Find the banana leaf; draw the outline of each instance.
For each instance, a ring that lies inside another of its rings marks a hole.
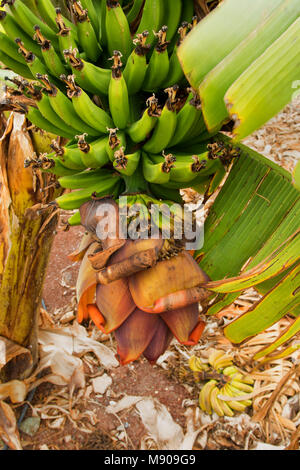
[[[225,0],[198,24],[186,38],[178,49],[178,57],[184,72],[191,85],[199,91],[205,122],[209,132],[214,132],[227,122],[234,121],[234,138],[238,141],[244,138],[260,127],[282,109],[295,95],[294,85],[299,77],[300,21],[300,3],[296,0],[269,1],[237,0]]]
[[[207,273],[212,281],[205,285],[213,292],[211,302],[206,314],[215,314],[233,302],[244,290],[254,286],[259,292],[261,285],[265,291],[263,298],[246,313],[226,327],[224,333],[233,343],[238,343],[262,331],[288,313],[296,316],[300,314],[300,279],[298,275],[300,267],[300,231],[299,227],[300,213],[300,192],[293,186],[291,174],[263,156],[242,144],[236,145],[226,136],[219,134],[217,139],[240,149],[240,156],[235,161],[229,174],[212,207],[205,223],[204,246],[194,254],[200,265]]]

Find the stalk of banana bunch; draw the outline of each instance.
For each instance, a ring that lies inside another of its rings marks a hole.
[[[192,0],[137,0],[120,2],[113,0],[67,0],[69,15],[48,0],[37,3],[37,11],[30,10],[22,0],[2,0],[5,11],[1,12],[0,22],[6,34],[1,53],[0,60],[18,74],[28,79],[27,84],[18,90],[23,96],[22,111],[33,125],[62,138],[61,143],[54,137],[50,152],[37,155],[26,163],[58,178],[60,186],[67,191],[55,199],[56,207],[66,210],[78,210],[69,218],[69,225],[83,224],[93,235],[93,242],[74,258],[82,260],[78,284],[78,321],[90,319],[104,332],[115,332],[121,364],[128,363],[143,354],[153,363],[166,348],[173,335],[184,344],[196,344],[205,325],[199,319],[198,302],[206,302],[209,295],[201,286],[207,279],[189,252],[185,251],[173,229],[168,239],[162,238],[165,216],[158,217],[159,238],[155,239],[122,241],[117,238],[105,243],[95,235],[95,213],[102,200],[114,207],[127,196],[129,209],[136,203],[165,205],[183,204],[180,189],[201,186],[207,189],[215,175],[224,175],[224,160],[213,158],[201,139],[205,140],[207,132],[197,91],[190,88],[177,58],[177,48],[201,17]],[[135,325],[144,333],[137,337]]]
[[[37,152],[47,152],[53,135],[49,136],[30,125],[30,131],[25,115],[17,112],[5,113],[14,107],[11,99],[7,99],[2,91],[0,97],[0,117],[1,127],[0,150],[0,223],[1,227],[0,242],[0,300],[1,304],[0,315],[0,335],[17,347],[22,346],[29,354],[21,354],[1,368],[0,382],[18,378],[21,379],[29,375],[37,361],[37,335],[38,317],[41,305],[43,284],[50,251],[58,220],[58,212],[55,207],[48,207],[49,202],[62,192],[57,186],[55,179],[52,175],[41,172],[38,163],[30,168],[24,160],[25,156],[29,156],[33,159]]]

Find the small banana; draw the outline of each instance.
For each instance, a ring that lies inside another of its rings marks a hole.
[[[210,396],[210,400],[212,409],[217,415],[221,417],[225,415],[223,408],[220,403],[220,401],[218,397],[218,395],[220,392],[217,386],[215,386],[212,390]]]
[[[149,31],[149,43],[152,44],[155,42],[155,33],[152,31],[157,31],[161,28],[164,14],[164,0],[145,0],[144,6],[141,19],[139,26],[137,30],[137,34],[141,34],[145,30]]]
[[[74,109],[78,116],[82,119],[90,126],[100,133],[107,134],[107,128],[112,126],[113,122],[111,118],[105,111],[95,104],[85,92],[79,87],[75,84],[74,75],[65,76],[67,75],[61,75],[60,78],[66,83],[67,87],[67,95],[72,101]]]
[[[224,356],[224,351],[218,350],[213,350],[210,354],[208,360],[208,362],[214,367],[215,362],[218,358],[219,359]]]
[[[108,137],[102,137],[89,143],[85,141],[86,134],[84,134],[75,137],[79,140],[77,144],[81,154],[81,159],[84,164],[87,168],[100,168],[109,162],[109,158],[106,149],[107,147]]]
[[[4,33],[0,31],[0,35],[1,51],[8,56],[14,60],[24,65],[26,65],[26,63],[25,59],[22,55],[18,54],[18,47],[14,41]]]
[[[174,157],[171,155],[164,155],[160,162],[158,163],[153,162],[151,158],[147,153],[143,152],[142,155],[143,169],[143,173],[146,180],[151,183],[164,184],[168,182],[170,178],[170,171],[174,164]]]
[[[188,87],[189,95],[186,102],[177,115],[177,119],[175,132],[171,143],[172,147],[178,144],[183,141],[191,135],[191,132],[202,114],[201,107],[200,99],[196,91]]]
[[[12,70],[19,75],[23,77],[28,79],[32,79],[33,77],[32,73],[30,71],[27,66],[27,65],[22,64],[21,62],[14,59],[10,56],[0,50],[0,61],[7,67]]]
[[[124,147],[122,147],[114,153],[114,160],[113,164],[114,168],[122,174],[129,176],[133,175],[133,174],[136,170],[139,163],[141,152],[137,151],[133,153],[125,155],[124,151]]]
[[[55,21],[57,25],[58,29],[58,33],[57,33],[59,44],[59,48],[61,55],[65,55],[63,53],[64,50],[72,50],[77,47],[77,42],[78,40],[76,33],[76,37],[72,29],[66,25],[66,20],[63,18],[60,7],[55,9],[56,14]]]
[[[144,32],[136,37],[138,38],[134,40],[135,47],[128,59],[123,73],[126,82],[129,95],[132,95],[139,92],[142,87],[145,77],[148,65],[147,66],[146,55],[149,49],[150,45],[146,45],[146,41],[149,34],[148,31],[144,31]]]
[[[81,224],[81,219],[80,212],[78,211],[76,211],[73,215],[68,218],[68,222],[67,220],[69,226],[77,226]]]
[[[171,170],[170,177],[170,181],[182,183],[187,183],[192,182],[195,180],[202,170],[206,168],[207,162],[207,153],[200,155],[194,155],[184,159],[184,161],[180,161],[179,156],[175,153],[176,163]]]
[[[58,181],[61,187],[69,189],[80,189],[93,187],[98,184],[101,180],[105,180],[111,176],[111,171],[103,169],[99,169],[95,170],[86,170],[72,175],[64,176],[58,179]]]
[[[58,40],[56,35],[56,31],[52,29],[37,16],[33,13],[31,9],[25,5],[25,3],[21,0],[10,0],[9,3],[10,11],[14,18],[23,30],[31,37],[33,33],[35,25],[39,27],[41,31],[41,34],[51,41],[55,48],[59,47],[58,46]]]
[[[87,10],[88,16],[91,22],[93,28],[98,38],[99,34],[99,18],[94,4],[92,0],[80,0],[81,6],[82,4],[83,9]]]
[[[177,51],[178,48],[184,39],[187,33],[188,29],[188,22],[183,22],[178,30],[179,38],[172,50],[173,51],[169,61],[169,70],[166,78],[163,84],[165,87],[180,83],[184,77],[184,74],[178,58]]]
[[[126,62],[132,51],[133,47],[129,25],[127,18],[118,0],[107,0],[105,26],[107,33],[108,31],[107,38],[109,55],[113,55],[116,50],[120,51],[124,58],[124,62]]]
[[[56,140],[53,140],[50,146],[54,151],[54,155],[59,158],[62,164],[67,168],[76,170],[80,171],[86,169],[84,164],[81,159],[81,154],[76,144],[62,147],[58,144]],[[47,157],[51,158],[51,154]]]
[[[35,38],[37,42],[41,47],[42,55],[45,63],[48,69],[53,76],[58,76],[67,72],[63,64],[52,45],[51,41],[45,38],[41,32],[40,28],[37,24],[34,28],[35,32],[34,38]]]
[[[128,124],[129,120],[129,102],[127,86],[121,69],[122,65],[121,60],[121,53],[115,50],[112,58],[114,62],[112,69],[111,78],[108,91],[109,103],[110,110],[115,126],[122,130],[126,128]]]
[[[109,136],[106,143],[106,151],[111,162],[115,161],[114,160],[114,153],[122,147],[126,148],[126,138],[125,133],[121,131],[120,132],[118,128],[109,128],[111,129],[107,129],[109,133]]]
[[[97,61],[102,51],[102,49],[98,42],[98,40],[95,32],[88,16],[88,11],[83,9],[80,2],[76,0],[72,0],[71,6],[75,17],[78,30],[78,40],[88,59],[92,60],[93,62]]]
[[[164,12],[162,22],[168,26],[167,41],[171,41],[177,30],[180,22],[182,10],[182,4],[183,4],[182,0],[164,0]]]
[[[103,94],[107,95],[110,81],[111,77],[111,71],[108,69],[102,68],[91,63],[81,58],[76,57],[77,53],[77,49],[65,49],[63,52],[65,57],[69,60],[69,64],[72,68],[72,72],[75,77],[75,80],[81,88],[83,88],[89,92],[95,94]]]
[[[84,132],[92,136],[98,136],[100,133],[93,128],[87,125],[84,121],[79,118],[74,109],[72,102],[56,87],[50,82],[47,75],[37,74],[37,78],[45,85],[43,90],[49,97],[50,103],[53,109],[59,117],[65,121],[65,123],[69,125],[81,133]]]
[[[78,190],[70,192],[56,198],[56,203],[61,209],[68,210],[78,209],[82,204],[96,197],[110,196],[114,196],[118,195],[119,190],[120,186],[120,176],[111,174],[107,179],[102,180],[98,183],[91,187]]]
[[[20,27],[13,17],[5,11],[1,9],[0,14],[0,24],[9,38],[13,40],[17,38],[22,38],[22,41],[27,50],[29,50],[33,53],[40,58],[42,58],[40,47],[32,40],[33,30],[30,36],[25,33]]]
[[[158,108],[158,101],[154,94],[152,97],[148,98],[146,102],[147,108],[140,119],[132,124],[126,131],[129,136],[134,143],[139,143],[145,140],[155,126],[157,122],[157,120],[160,115],[160,111]]]
[[[28,120],[38,128],[55,135],[60,135],[60,136],[69,138],[69,136],[65,134],[62,130],[58,128],[44,117],[39,110],[33,107],[29,107],[26,114]],[[1,54],[0,52],[0,56],[1,58]]]
[[[163,109],[152,134],[149,140],[144,144],[143,149],[145,151],[148,153],[158,154],[168,147],[171,141],[174,134],[176,128],[177,118],[175,105],[176,103],[176,95],[178,90],[178,86],[174,86],[165,90],[169,95],[165,105],[164,105]]]
[[[149,92],[153,91],[157,91],[165,81],[169,71],[169,57],[167,47],[169,43],[166,39],[168,27],[164,25],[161,30],[157,34],[158,42],[153,51],[148,65],[144,80],[142,85],[142,89]]]

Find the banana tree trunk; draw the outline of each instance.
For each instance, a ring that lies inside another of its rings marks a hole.
[[[8,362],[0,371],[0,381],[6,381],[15,378],[23,378],[30,373],[37,361],[37,323],[42,293],[43,283],[50,250],[58,220],[58,215],[53,208],[38,213],[32,206],[47,204],[54,196],[54,189],[44,190],[49,183],[49,175],[34,174],[31,169],[24,167],[24,161],[26,157],[32,157],[34,150],[32,139],[26,128],[26,119],[22,114],[12,113],[7,122],[0,140],[0,338],[3,344],[14,344],[27,348],[31,354],[28,362],[28,354],[18,354],[11,360],[6,350],[6,358]]]

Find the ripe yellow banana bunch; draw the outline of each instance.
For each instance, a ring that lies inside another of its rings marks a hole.
[[[209,356],[208,363],[204,363],[199,358],[192,356],[189,362],[189,367],[200,380],[207,380],[200,391],[199,398],[199,404],[201,409],[208,414],[215,412],[218,416],[226,416],[233,417],[235,412],[242,412],[252,404],[252,400],[247,398],[241,399],[244,395],[252,394],[254,380],[248,375],[242,374],[233,364],[232,357],[220,350],[213,350]]]

